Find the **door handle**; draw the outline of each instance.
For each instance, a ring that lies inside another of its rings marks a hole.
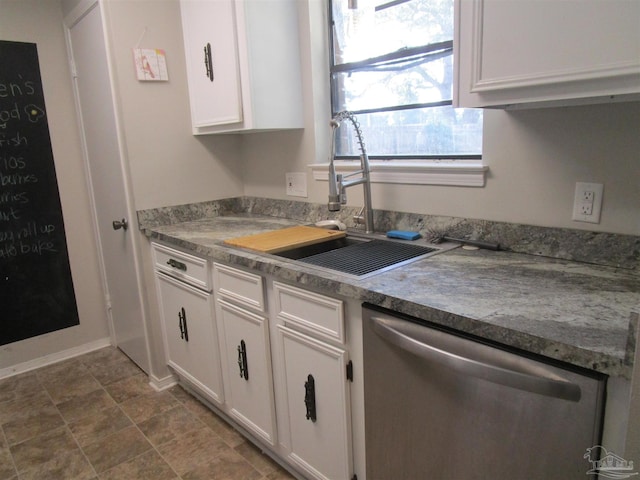
[[[433,362],[462,374],[521,390],[561,399],[577,402],[581,397],[581,390],[579,386],[544,368],[545,364],[513,361],[502,361],[496,356],[491,354],[494,349],[502,355],[503,352],[483,344],[434,329],[418,325],[405,320],[387,317],[371,317],[372,326],[375,333],[388,342],[425,360]]]
[[[128,228],[128,224],[125,218],[121,219],[123,220],[117,221],[117,220],[112,222],[112,226],[114,230],[117,230],[122,229],[126,231]]]

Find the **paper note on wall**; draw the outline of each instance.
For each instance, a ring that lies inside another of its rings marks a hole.
[[[168,81],[168,76],[165,51],[161,49],[148,49],[134,48],[133,51],[137,79],[141,81]]]

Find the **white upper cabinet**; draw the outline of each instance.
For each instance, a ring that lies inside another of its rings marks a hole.
[[[180,0],[193,130],[194,134],[224,133],[303,128],[303,121],[298,22],[296,0]]]
[[[454,43],[457,81],[454,90],[454,105],[462,107],[527,107],[597,103],[640,99],[640,2],[636,0],[568,0],[556,1],[534,0],[456,0],[456,30]]]

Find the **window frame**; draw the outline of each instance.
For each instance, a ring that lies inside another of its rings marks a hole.
[[[333,6],[334,1],[348,1],[346,0],[327,0],[328,18],[329,73],[330,105],[331,117],[340,112],[334,107],[337,103],[335,83],[335,73],[344,73],[355,72],[373,60],[386,60],[409,57],[417,53],[427,54],[450,49],[453,53],[453,40],[445,41],[418,47],[408,48],[405,55],[398,55],[399,50],[363,61],[352,62],[335,65],[335,46]],[[401,162],[405,165],[409,162],[421,162],[425,168],[431,167],[435,169],[440,161],[455,160],[466,161],[468,165],[478,166],[479,162],[471,162],[475,160],[482,160],[482,153],[477,154],[445,154],[431,155],[425,154],[395,155],[387,154],[381,155],[369,154],[368,157],[374,165],[379,161],[384,161],[385,165],[391,162]],[[453,99],[434,102],[411,104],[388,107],[356,110],[350,110],[354,115],[405,110],[412,110],[420,108],[429,108],[453,105]],[[335,159],[350,161],[359,159],[358,155],[336,155]],[[383,5],[385,9],[411,0],[392,0]]]

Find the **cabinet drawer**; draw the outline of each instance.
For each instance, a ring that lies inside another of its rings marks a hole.
[[[211,291],[211,284],[208,272],[208,263],[206,259],[194,256],[156,243],[152,243],[152,253],[155,268],[172,276],[172,277],[180,279],[192,285],[207,291]]]
[[[277,316],[284,321],[285,325],[295,326],[302,330],[322,338],[339,342],[343,344],[345,340],[344,321],[344,310],[342,301],[279,283],[274,281],[274,289],[276,301]]]
[[[265,308],[263,281],[261,276],[253,274],[234,268],[214,263],[214,282],[216,291],[219,296],[236,302],[259,311],[264,312]]]

